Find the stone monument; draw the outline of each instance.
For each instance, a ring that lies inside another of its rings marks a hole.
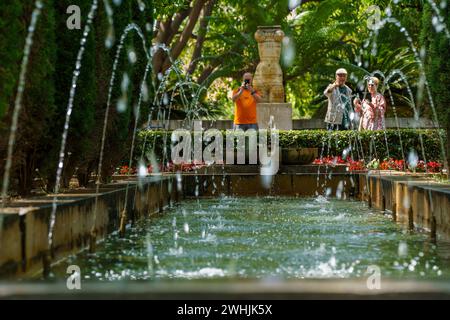
[[[257,104],[257,115],[259,128],[264,129],[268,128],[270,123],[278,129],[287,130],[292,130],[292,109],[290,103],[285,103],[283,80],[283,76],[280,64],[281,47],[281,43],[285,35],[280,26],[259,26],[255,34],[255,38],[258,43],[260,61],[256,69],[253,81],[253,86],[263,94],[263,101]]]

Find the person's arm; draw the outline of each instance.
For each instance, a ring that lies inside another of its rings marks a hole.
[[[383,95],[379,94],[381,95],[378,95],[377,100],[376,99],[377,104],[376,106],[382,116],[383,116],[386,110],[386,101]]]
[[[365,103],[374,111],[376,107],[375,104],[373,104],[371,100],[365,99],[364,99],[363,103]]]
[[[258,103],[262,101],[262,97],[260,93],[258,92],[260,91],[254,90],[251,93],[252,95],[256,101]]]
[[[234,95],[233,93],[232,100],[234,102],[241,96],[243,92],[243,88],[241,87],[240,86],[238,90]]]
[[[355,106],[355,112],[360,113],[362,112],[361,100],[360,102],[359,98],[355,98],[353,102]]]
[[[331,95],[333,91],[336,87],[337,86],[336,83],[333,83],[329,85],[328,86],[325,90],[324,93],[325,96],[329,98]]]
[[[367,100],[368,99],[364,99],[363,101],[363,105],[366,104],[365,111],[364,111],[366,115],[369,119],[375,119],[375,117],[376,111],[375,106],[372,102]]]

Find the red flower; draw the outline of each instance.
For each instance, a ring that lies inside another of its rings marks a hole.
[[[428,162],[427,165],[428,172],[433,173],[438,173],[440,172],[442,168],[442,164],[438,162],[436,162],[430,161],[432,162]]]

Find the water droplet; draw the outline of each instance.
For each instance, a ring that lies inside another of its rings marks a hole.
[[[339,181],[338,186],[336,192],[336,196],[338,199],[342,198],[343,191],[344,187],[343,181]]]
[[[282,60],[284,65],[288,67],[292,65],[295,59],[295,46],[293,41],[288,37],[284,37],[282,42],[283,46],[283,51]]]
[[[426,50],[424,46],[422,46],[420,50],[420,55],[421,59],[425,59],[426,55]]]
[[[408,155],[408,163],[410,168],[414,170],[417,166],[419,160],[418,155],[416,151],[417,150],[411,149]]]
[[[351,121],[353,121],[355,118],[355,113],[353,112],[351,112],[349,116]]]
[[[115,39],[114,34],[114,30],[111,26],[108,31],[107,36],[105,40],[105,47],[109,49],[113,46]]]
[[[147,175],[147,168],[143,162],[142,161],[139,165],[139,167],[138,174],[140,178],[148,176]]]
[[[138,0],[139,9],[142,13],[145,9],[145,4],[142,0]]]
[[[120,113],[122,113],[126,111],[127,107],[127,101],[126,97],[122,96],[118,101],[117,106],[117,111]]]
[[[137,59],[137,56],[134,50],[130,50],[128,53],[128,59],[131,64],[132,64],[136,63]]]
[[[399,257],[403,257],[407,256],[408,252],[408,247],[406,242],[402,241],[399,244],[398,249],[398,253]]]
[[[409,210],[410,205],[410,201],[408,196],[405,196],[403,200],[403,204],[404,208],[408,208]]]
[[[129,77],[127,73],[126,72],[123,76],[123,78],[121,84],[121,88],[122,92],[126,92],[128,88],[130,81]]]
[[[390,7],[388,6],[387,8],[386,6],[385,13],[389,18],[391,16],[392,12]]]
[[[144,82],[142,86],[142,99],[145,103],[146,102],[149,100],[149,94],[148,87],[146,82]]]
[[[300,4],[301,0],[289,0],[289,10],[293,11],[291,10],[293,10]]]

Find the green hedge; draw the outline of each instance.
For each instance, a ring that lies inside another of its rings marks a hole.
[[[403,159],[401,144],[403,147],[404,155],[407,159],[410,150],[415,149],[422,161],[424,152],[427,161],[442,161],[441,153],[440,134],[444,140],[445,136],[444,130],[428,129],[389,129],[385,131],[338,131],[330,132],[323,130],[318,130],[286,131],[280,132],[280,147],[317,147],[321,153],[324,145],[323,153],[335,156],[342,155],[343,152],[352,142],[354,158],[362,158],[363,153],[366,159],[374,158],[376,154],[379,159],[392,158]],[[421,142],[419,137],[422,137],[423,147]],[[355,149],[357,143],[359,148]]]
[[[400,141],[400,136],[402,143],[405,157],[407,158],[410,150],[415,149],[420,159],[423,160],[423,154],[420,140],[420,136],[422,136],[425,155],[427,161],[442,161],[439,134],[445,139],[444,131],[435,129],[401,129],[399,130],[391,129],[385,131],[365,131],[361,132],[351,131],[337,131],[331,132],[324,130],[302,130],[280,131],[279,139],[281,148],[299,148],[310,147],[319,148],[319,154],[337,156],[342,155],[344,150],[348,148],[351,142],[353,149],[352,153],[354,159],[361,159],[363,154],[366,160],[373,158],[376,156],[380,159],[384,159],[389,157],[397,159],[403,159]],[[171,131],[147,130],[139,132],[138,139],[137,150],[135,155],[136,159],[140,157],[142,150],[144,140],[146,139],[146,152],[153,149],[158,159],[160,159],[163,152],[164,144],[167,148],[167,154],[170,155],[171,135]],[[388,155],[386,144],[389,148],[389,153]],[[355,148],[357,143],[358,149]]]

